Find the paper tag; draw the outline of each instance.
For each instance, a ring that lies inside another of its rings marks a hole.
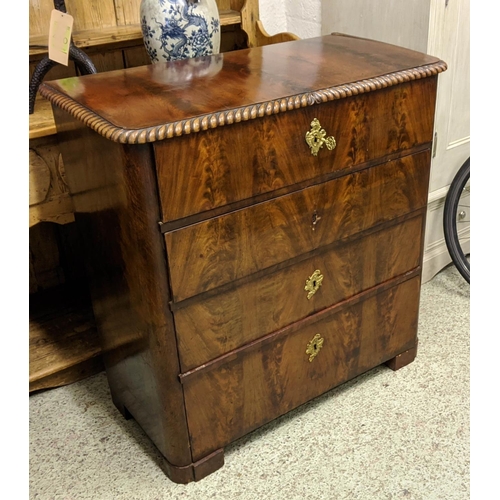
[[[51,14],[49,33],[48,55],[51,60],[60,64],[67,66],[69,58],[69,50],[73,25],[73,17],[70,15],[54,9]]]

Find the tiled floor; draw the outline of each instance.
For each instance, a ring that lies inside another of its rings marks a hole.
[[[185,485],[174,484],[160,471],[158,453],[133,420],[125,421],[112,404],[104,374],[61,388],[30,396],[30,499],[146,500],[151,499],[291,500],[316,499],[395,500],[469,500],[469,328],[470,288],[453,267],[449,267],[423,286],[420,311],[419,351],[415,362],[396,372],[379,367],[281,418],[226,448],[224,467],[201,481]]]

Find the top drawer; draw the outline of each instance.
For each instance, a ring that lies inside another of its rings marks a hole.
[[[427,78],[380,90],[266,117],[160,142],[154,144],[163,222],[176,220],[278,190],[283,194],[293,185],[320,177],[415,147],[432,143],[434,103],[422,105],[435,97],[436,78]],[[324,146],[315,157],[304,138],[314,118],[318,119],[327,136],[334,136],[337,146],[331,151]]]

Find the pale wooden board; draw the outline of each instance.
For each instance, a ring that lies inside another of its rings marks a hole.
[[[104,49],[110,47],[122,47],[143,44],[142,32],[140,24],[128,24],[128,25],[101,27],[81,30],[74,30],[73,35],[73,41],[76,47],[84,49],[91,48],[99,48]],[[31,60],[39,59],[48,53],[46,47],[48,43],[48,33],[30,36],[30,56]],[[220,11],[221,26],[228,26],[240,24],[241,20],[241,16],[240,12],[232,10]]]
[[[101,28],[105,28],[117,25],[114,3],[114,0],[73,0],[66,1],[66,5],[68,14],[72,15],[74,19],[74,24],[73,28],[75,32],[83,30]]]
[[[29,5],[29,31],[30,37],[36,35],[45,35],[45,40],[48,33],[51,13],[54,8],[53,0],[30,0]]]
[[[50,135],[56,134],[56,127],[50,102],[42,98],[36,99],[34,113],[29,115],[29,140]]]
[[[139,24],[140,22],[140,10],[141,0],[115,0],[115,7],[117,23],[118,25]]]
[[[30,140],[29,157],[29,190],[30,196],[29,219],[29,228],[40,222],[52,222],[60,224],[66,224],[74,220],[74,210],[72,200],[69,193],[64,166],[56,135],[49,135]],[[40,111],[36,111],[30,116],[39,115]],[[44,129],[38,128],[39,133]]]

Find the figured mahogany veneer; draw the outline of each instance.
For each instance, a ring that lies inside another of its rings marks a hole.
[[[169,259],[173,300],[178,301],[233,281],[293,258],[425,206],[427,201],[428,171],[425,167],[429,162],[430,152],[426,151],[314,186],[298,192],[240,210],[174,231],[166,233],[166,246]]]
[[[275,194],[277,190],[296,189],[300,183],[309,183],[318,178],[328,178],[386,155],[422,146],[429,147],[432,137],[433,106],[413,106],[414,100],[424,103],[433,98],[435,81],[426,79],[420,85],[410,82],[395,88],[326,103],[320,109],[313,107],[271,116],[265,120],[257,120],[228,127],[222,135],[219,130],[209,130],[203,134],[192,134],[178,139],[183,145],[173,151],[168,140],[154,144],[163,221],[175,220],[248,199],[267,193]],[[318,118],[325,131],[336,138],[337,146],[330,154],[313,156],[308,148],[303,148],[304,136],[314,118]],[[178,190],[178,185],[189,185],[190,189],[183,191]]]
[[[336,242],[310,254],[305,254],[305,260],[284,261],[284,267],[272,272],[266,271],[251,279],[238,282],[236,286],[228,286],[191,301],[187,301],[178,308],[173,308],[178,339],[181,368],[183,372],[191,370],[253,341],[267,333],[271,333],[366,290],[418,267],[420,263],[420,250],[423,231],[423,218],[421,210],[418,215],[404,221],[397,219],[391,226],[359,234]],[[304,288],[305,280],[318,268],[324,276],[321,286],[311,299],[307,299],[307,292]]]
[[[227,53],[198,60],[196,65],[181,61],[44,83],[39,91],[52,102],[77,220],[83,236],[92,298],[113,401],[125,417],[133,416],[162,453],[164,470],[173,481],[184,483],[202,478],[224,464],[223,448],[238,438],[340,384],[383,363],[396,370],[413,360],[416,354],[419,295],[437,76],[447,65],[433,57],[386,44],[340,35],[322,37]],[[315,157],[305,139],[315,117],[336,143],[335,149],[322,148]]]
[[[419,278],[415,278],[377,293],[367,293],[365,297],[333,306],[322,314],[304,321],[299,325],[277,335],[271,341],[240,352],[235,357],[212,369],[203,371],[185,381],[186,409],[192,437],[193,458],[202,457],[307,401],[395,356],[401,352],[415,345],[415,334],[418,318]],[[323,348],[313,362],[309,362],[304,347],[318,332],[324,340]]]

